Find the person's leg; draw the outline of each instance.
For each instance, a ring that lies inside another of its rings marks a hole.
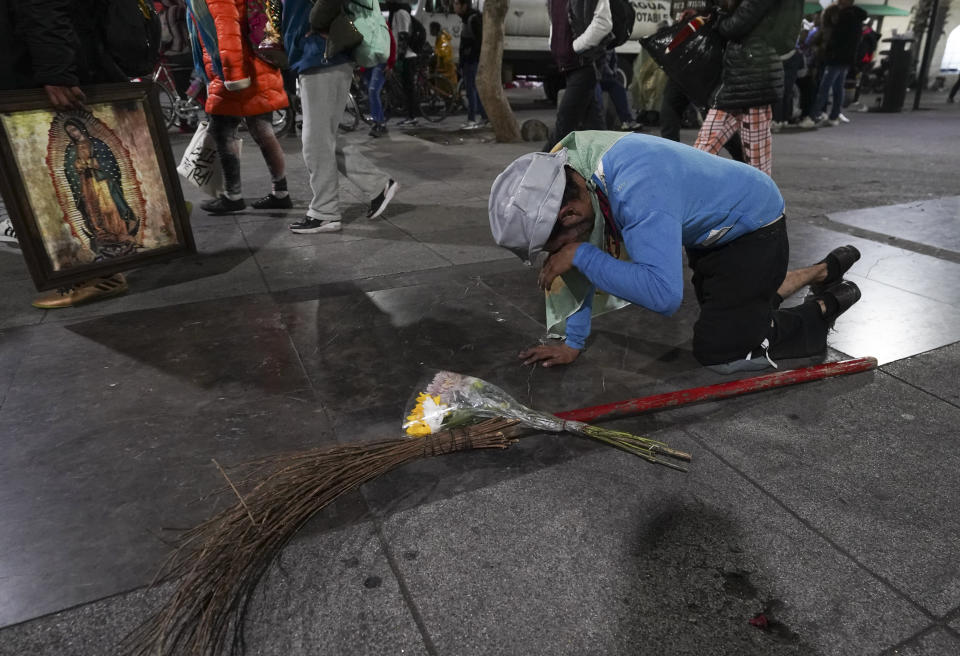
[[[737,131],[739,113],[733,113],[718,109],[710,109],[707,114],[701,127],[694,144],[695,148],[717,155],[721,149]]]
[[[616,80],[600,80],[601,89],[609,94],[620,122],[625,125],[630,125],[634,123],[633,116],[630,110],[629,104],[625,88]]]
[[[211,214],[220,214],[242,210],[247,206],[242,196],[239,151],[239,139],[237,133],[237,129],[241,121],[241,117],[218,115],[210,115],[210,121],[208,131],[216,146],[218,158],[221,164],[224,184],[224,190],[214,199],[207,200],[201,203],[201,208]]]
[[[828,98],[835,75],[835,67],[831,65],[826,65],[823,70],[814,102],[809,112],[810,117],[816,120],[821,119],[826,107]]]
[[[555,142],[559,141],[572,131],[580,129],[600,129],[602,125],[602,119],[596,106],[595,96],[596,80],[596,73],[593,65],[588,65],[566,72],[566,87],[557,110]]]
[[[358,144],[345,145],[344,139],[339,138],[337,129],[339,118],[332,108],[345,106],[352,79],[352,65],[348,63],[323,69],[324,92],[328,95],[329,110],[332,114],[328,128],[333,137],[333,156],[330,161],[336,168],[331,172],[336,186],[338,172],[359,188],[371,201],[368,217],[372,218],[382,213],[398,188],[398,184],[362,154]],[[339,188],[335,186],[335,194]],[[339,221],[339,209],[337,215]]]
[[[339,207],[339,189],[336,152],[338,126],[341,112],[346,103],[346,93],[341,94],[339,86],[334,83],[334,70],[342,68],[350,69],[348,64],[342,66],[321,68],[300,76],[301,100],[303,108],[302,149],[312,194],[306,215],[312,220],[339,224],[341,217]]]
[[[853,245],[846,245],[834,249],[821,261],[809,267],[788,271],[776,293],[783,299],[787,298],[809,284],[813,292],[818,293],[825,287],[840,281],[853,264],[860,259],[860,252]]]
[[[660,116],[660,134],[664,138],[676,141],[680,141],[680,131],[683,114],[689,104],[689,100],[679,85],[671,79],[667,79],[661,103]]]
[[[793,55],[784,62],[784,91],[780,108],[780,119],[774,119],[784,123],[792,122],[794,118],[793,113],[793,102],[795,86],[798,74],[802,67],[803,61],[803,56],[799,51],[795,51]]]
[[[465,91],[467,98],[467,121],[470,123],[475,123],[477,118],[479,103],[479,99],[476,86],[476,79],[478,67],[478,62],[463,62],[462,67]]]
[[[401,77],[406,104],[407,122],[414,122],[418,114],[417,100],[416,96],[415,83],[416,70],[418,58],[414,57],[405,57],[397,63],[401,70]]]
[[[285,156],[272,126],[272,113],[266,113],[256,116],[245,117],[244,121],[248,130],[260,149],[271,176],[271,189],[270,193],[253,202],[252,206],[256,209],[292,209],[292,200],[289,196],[287,182],[285,175]]]
[[[693,355],[702,365],[710,366],[741,362],[746,370],[770,366],[761,353],[751,355],[761,346],[771,330],[777,286],[786,273],[789,254],[784,219],[743,236],[725,245],[708,249],[687,249],[688,263],[693,272],[692,280],[700,308],[700,314],[693,328]]]
[[[948,95],[948,102],[954,102],[955,98],[957,94],[960,89],[960,75],[957,80],[951,89]]]
[[[799,105],[801,114],[797,121],[801,121],[810,116],[810,109],[815,101],[816,91],[814,76],[809,73],[807,75],[797,78],[796,85],[800,93]]]
[[[772,167],[772,139],[770,127],[772,114],[771,107],[767,105],[762,107],[751,107],[741,116],[740,133],[746,162],[770,176]]]
[[[385,81],[385,64],[381,64],[369,69],[368,92],[368,99],[371,116],[374,122],[379,125],[385,123],[385,116],[382,103],[381,94]]]
[[[238,128],[241,121],[240,117],[210,114],[209,132],[216,146],[218,157],[221,163],[224,181],[224,195],[231,200],[237,200],[242,198],[242,186],[240,170]]]
[[[740,133],[735,131],[723,146],[733,160],[743,163],[747,163],[744,152]]]
[[[272,113],[266,113],[261,115],[244,117],[244,121],[248,131],[256,142],[260,150],[271,176],[272,186],[272,194],[276,197],[281,198],[287,196],[287,188],[285,174],[285,157],[272,125]]]
[[[832,85],[833,101],[829,115],[829,120],[838,120],[839,116],[842,111],[845,91],[845,82],[849,66],[837,66]]]

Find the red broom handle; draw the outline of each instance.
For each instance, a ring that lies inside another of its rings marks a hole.
[[[878,365],[875,357],[865,357],[776,372],[759,376],[711,385],[621,401],[608,404],[556,413],[562,419],[586,422],[597,422],[622,417],[637,415],[648,411],[685,405],[703,401],[715,400],[831,377],[869,371]]]

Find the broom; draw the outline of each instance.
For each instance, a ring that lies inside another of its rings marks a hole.
[[[579,423],[585,420],[626,416],[661,407],[671,407],[875,368],[876,359],[865,358],[758,377],[563,413],[555,417],[531,411],[518,404],[510,408],[500,404],[497,408],[507,414],[521,407],[530,413],[508,418],[498,416],[473,425],[448,428],[416,438],[404,438],[319,449],[262,459],[240,467],[248,473],[234,483],[214,460],[239,502],[184,534],[180,546],[166,561],[154,582],[180,578],[177,588],[161,610],[125,638],[124,649],[134,656],[211,656],[242,651],[242,628],[252,593],[278,554],[306,522],[340,496],[400,466],[419,459],[474,449],[505,448],[520,438],[558,424],[567,430],[596,439],[654,462],[686,471],[661,456],[689,461],[690,455],[669,448],[661,442]],[[458,377],[481,384],[483,393],[503,391],[481,380]]]

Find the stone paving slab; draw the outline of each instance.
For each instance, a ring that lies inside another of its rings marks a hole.
[[[931,617],[942,616],[960,605],[960,543],[956,542],[960,524],[952,510],[960,498],[960,485],[955,474],[960,464],[956,443],[960,408],[943,404],[939,399],[881,373],[852,376],[804,386],[802,395],[787,390],[726,402],[724,415],[688,429],[708,447],[860,566]]]
[[[438,654],[633,654],[641,644],[645,653],[702,654],[707,643],[712,654],[871,654],[925,627],[928,620],[911,605],[841,554],[752,484],[676,430],[656,435],[677,447],[697,452],[691,475],[655,468],[619,452],[602,450],[552,468],[389,516],[384,531],[396,551],[417,551],[417,559],[399,563]],[[778,625],[767,634],[748,622],[762,612]],[[500,459],[512,461],[509,450]]]
[[[248,655],[285,656],[304,654],[353,654],[369,656],[384,654],[429,654],[408,606],[404,603],[398,581],[373,525],[364,523],[349,528],[305,535],[288,546],[265,578],[252,603],[244,636]],[[156,609],[170,591],[170,586],[124,594],[5,630],[0,645],[0,656],[106,656],[114,654],[117,643]]]
[[[901,204],[828,214],[828,218],[832,221],[923,244],[960,253],[960,196],[951,196]]]
[[[960,378],[957,374],[956,364],[960,359],[960,344],[954,344],[884,366],[884,371],[935,396],[956,406],[960,406]]]

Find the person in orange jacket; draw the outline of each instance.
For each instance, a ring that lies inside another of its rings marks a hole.
[[[284,153],[272,128],[272,113],[289,105],[280,69],[255,56],[250,40],[245,35],[247,28],[247,0],[189,0],[192,17],[197,29],[197,40],[202,56],[202,66],[209,82],[205,110],[210,116],[209,130],[216,144],[223,171],[225,190],[216,198],[205,202],[200,206],[210,214],[219,214],[238,211],[247,207],[242,195],[237,130],[242,119],[261,151],[272,179],[272,192],[251,204],[256,209],[288,209],[293,206],[287,190]]]

